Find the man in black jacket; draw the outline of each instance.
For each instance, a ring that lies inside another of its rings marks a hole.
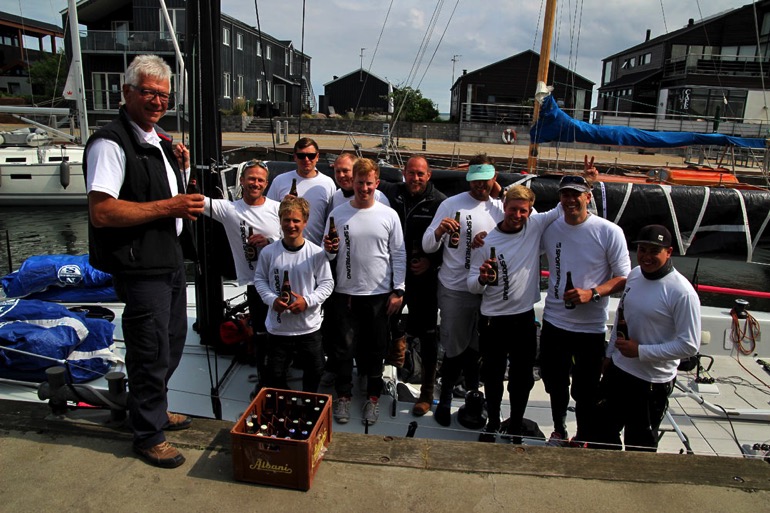
[[[436,293],[438,267],[441,261],[441,253],[427,254],[422,250],[421,238],[432,220],[439,205],[446,197],[430,183],[431,173],[428,163],[424,157],[414,156],[407,161],[404,171],[404,182],[396,184],[381,182],[381,189],[388,199],[390,205],[398,214],[402,224],[407,255],[406,290],[403,304],[408,306],[408,316],[405,330],[397,314],[391,318],[392,347],[389,363],[403,366],[403,357],[406,347],[406,333],[419,339],[423,366],[421,391],[420,396],[412,411],[414,415],[421,416],[430,411],[434,395],[437,359],[437,340],[436,331],[438,307]]]
[[[84,169],[88,189],[90,263],[96,268],[112,274],[116,292],[125,305],[122,322],[126,348],[126,366],[129,386],[128,407],[134,436],[133,449],[147,461],[160,467],[171,468],[180,466],[185,460],[179,451],[165,440],[163,430],[186,429],[192,421],[189,417],[168,412],[167,385],[181,358],[187,331],[186,300],[186,284],[180,236],[187,236],[188,224],[204,211],[204,195],[185,193],[186,181],[181,172],[189,170],[189,154],[182,144],[172,145],[171,138],[155,125],[174,101],[170,88],[171,68],[159,56],[139,55],[128,66],[122,91],[125,101],[118,118],[94,134],[87,144]]]

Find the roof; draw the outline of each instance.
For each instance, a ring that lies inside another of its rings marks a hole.
[[[323,84],[324,87],[346,78],[354,74],[362,72],[367,74],[372,77],[386,84],[391,84],[387,79],[384,79],[374,74],[369,71],[360,68],[350,72],[345,75],[336,78],[328,82]]]
[[[598,88],[599,90],[612,89],[634,85],[652,78],[656,75],[662,75],[662,69],[658,69],[656,70],[651,70],[628,74],[624,75],[616,80],[606,84]]]
[[[540,56],[538,52],[529,49],[519,53],[505,58],[464,74],[460,75],[452,86],[453,89],[461,80],[470,75],[482,72],[487,69],[498,65],[506,61],[513,60],[523,57],[533,57],[539,60]],[[595,83],[564,66],[561,65],[552,60],[550,64],[561,69],[568,73],[572,73],[576,77],[592,85],[592,87]]]
[[[5,12],[0,11],[0,22],[5,25],[24,27],[27,32],[38,31],[49,33],[53,33],[62,37],[64,36],[63,29],[56,25],[32,19],[19,16]]]

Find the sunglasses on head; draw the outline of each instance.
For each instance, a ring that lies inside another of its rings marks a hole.
[[[295,152],[295,157],[299,160],[307,159],[308,160],[313,160],[317,157],[318,153],[305,153]]]
[[[588,184],[584,177],[577,175],[566,175],[560,180],[560,185],[573,184],[587,186],[588,188]]]
[[[264,161],[253,159],[252,159],[245,164],[244,169],[247,169],[253,167],[259,167],[263,168],[267,170],[268,169],[267,165]]]

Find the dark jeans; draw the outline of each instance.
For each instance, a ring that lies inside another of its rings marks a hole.
[[[435,272],[431,271],[425,275],[415,276],[407,273],[406,288],[403,305],[408,308],[408,314],[404,323],[400,314],[391,316],[390,321],[391,338],[395,340],[405,335],[420,339],[420,355],[423,367],[423,385],[433,385],[437,362],[438,344],[437,331],[438,303],[436,294],[437,278]]]
[[[658,430],[668,407],[668,397],[673,390],[674,380],[663,383],[651,383],[633,376],[611,364],[602,378],[600,390],[601,397],[598,408],[598,426],[596,440],[599,444],[591,444],[592,447],[621,450],[620,430],[624,430],[624,442],[626,451],[656,451],[658,444]]]
[[[287,369],[292,360],[303,370],[303,391],[313,393],[317,391],[324,365],[321,333],[320,329],[311,333],[293,336],[283,336],[268,334],[269,349],[267,363],[268,370],[266,386],[274,388],[288,389],[287,376]]]
[[[334,352],[337,365],[337,375],[335,386],[338,397],[349,397],[352,393],[352,380],[353,358],[357,362],[359,374],[368,376],[367,396],[376,397],[381,396],[383,363],[387,348],[388,326],[387,306],[389,294],[366,296],[354,296],[334,292],[329,299],[332,303],[336,326],[338,330]]]
[[[247,299],[252,328],[254,333],[252,341],[254,354],[259,381],[263,384],[268,373],[267,366],[268,346],[265,322],[270,307],[264,303],[253,285],[247,285]],[[247,350],[247,354],[251,351]]]
[[[186,284],[184,269],[180,261],[179,269],[172,273],[151,276],[115,275],[113,281],[117,295],[125,304],[122,321],[122,325],[126,348],[126,368],[129,386],[128,407],[134,434],[134,443],[137,447],[145,449],[163,442],[165,438],[162,430],[168,421],[167,385],[180,361],[185,343],[187,331]]]
[[[566,417],[570,394],[570,373],[572,376],[571,395],[575,402],[575,410],[577,425],[576,439],[582,441],[591,441],[596,421],[596,406],[599,396],[599,385],[605,349],[604,333],[594,333],[572,332],[558,328],[544,320],[540,340],[540,362],[541,374],[546,390],[550,395],[552,415],[555,430],[563,436],[566,434]]]
[[[481,316],[479,322],[480,344],[482,362],[481,369],[481,376],[485,386],[487,405],[490,420],[499,420],[503,391],[503,383],[506,363],[509,367],[508,389],[511,406],[510,420],[508,429],[510,434],[520,434],[522,422],[528,401],[530,392],[534,385],[533,367],[535,363],[537,344],[536,320],[534,309],[520,314],[490,317]]]

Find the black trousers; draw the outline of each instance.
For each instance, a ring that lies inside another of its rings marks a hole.
[[[591,444],[591,447],[622,450],[620,431],[624,430],[625,449],[629,451],[648,451],[655,452],[657,448],[659,427],[668,407],[668,398],[673,389],[674,380],[663,383],[652,383],[636,377],[611,364],[602,378],[600,389],[600,399],[597,411],[598,420],[596,441],[600,444]]]
[[[317,391],[324,365],[321,333],[320,329],[311,333],[291,336],[268,335],[268,351],[267,366],[268,370],[266,386],[281,389],[288,389],[287,376],[287,368],[292,361],[298,364],[299,368],[303,370],[303,391],[313,393]]]
[[[520,314],[492,317],[480,316],[479,323],[481,362],[481,376],[485,388],[489,419],[498,420],[504,391],[503,386],[506,364],[509,368],[508,381],[508,389],[511,406],[509,429],[510,434],[520,434],[522,422],[528,401],[530,392],[534,385],[533,370],[536,358],[537,340],[536,322],[534,309]]]
[[[115,275],[113,281],[117,295],[125,304],[122,325],[126,348],[126,367],[129,387],[128,406],[136,446],[145,449],[163,442],[165,438],[162,430],[168,421],[168,406],[167,395],[168,383],[181,360],[187,332],[186,279],[181,261],[178,270],[172,273],[151,276]]]

